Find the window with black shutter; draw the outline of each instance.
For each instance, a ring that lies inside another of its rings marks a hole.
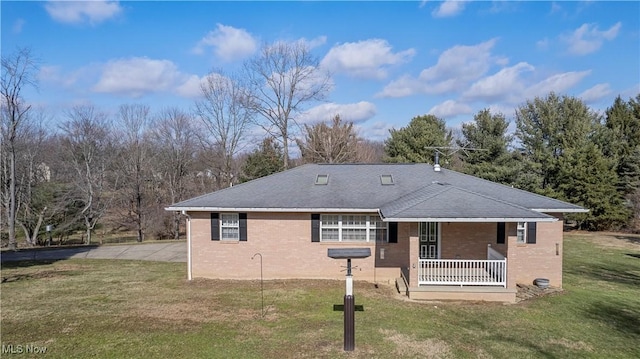
[[[389,230],[388,239],[389,243],[398,243],[398,223],[396,222],[389,222]]]
[[[533,244],[537,243],[536,242],[537,223],[535,222],[528,222],[527,225],[527,230],[526,243]]]
[[[320,214],[311,214],[311,241],[314,242],[319,242],[320,240]]]
[[[219,241],[220,239],[219,217],[219,213],[211,213],[211,240],[214,241]]]

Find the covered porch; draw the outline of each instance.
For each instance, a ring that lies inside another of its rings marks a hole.
[[[412,299],[433,300],[466,300],[511,302],[515,301],[517,290],[513,288],[508,288],[508,278],[507,274],[508,266],[507,257],[493,248],[491,244],[486,244],[486,259],[462,259],[424,258],[424,250],[420,251],[419,257],[410,268],[402,273],[402,278],[398,278],[396,285],[399,291]],[[420,248],[424,248],[424,241],[419,238]],[[472,256],[478,258],[477,253]],[[442,246],[440,240],[438,245]]]
[[[421,222],[402,224],[408,229],[409,265],[402,270],[401,278],[398,278],[396,285],[399,291],[412,299],[441,300],[461,300],[515,302],[517,292],[514,280],[509,281],[509,260],[507,256],[508,229],[516,229],[515,224],[507,225],[502,222]]]

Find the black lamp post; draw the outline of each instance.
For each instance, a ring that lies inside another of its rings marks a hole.
[[[335,259],[347,259],[346,289],[344,299],[344,351],[353,351],[355,348],[355,318],[354,314],[355,310],[355,299],[353,293],[353,280],[351,263],[351,259],[362,258],[368,258],[371,254],[370,248],[338,248],[336,249],[328,249],[328,257]]]

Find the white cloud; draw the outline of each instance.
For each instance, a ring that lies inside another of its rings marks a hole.
[[[551,6],[550,13],[552,14],[562,12],[563,9],[562,8],[557,2],[553,1],[551,4]]]
[[[466,1],[454,0],[447,0],[442,2],[439,7],[432,12],[433,17],[452,17],[457,15],[463,11],[465,6]]]
[[[523,98],[531,98],[545,96],[551,92],[562,93],[574,86],[591,73],[588,69],[587,71],[575,72],[567,72],[554,75],[534,84],[528,88],[524,90]]]
[[[306,44],[311,49],[318,47],[325,44],[328,37],[324,36],[319,36],[310,40],[304,39],[299,40]]]
[[[334,73],[344,73],[350,76],[364,78],[383,79],[387,77],[387,67],[408,62],[415,54],[415,49],[410,49],[394,53],[392,48],[386,40],[378,39],[372,39],[361,41],[341,44],[333,47],[327,54],[321,62],[321,67],[325,68]]]
[[[640,92],[640,83],[637,83],[628,88],[622,89],[619,94],[623,99],[636,98]]]
[[[490,3],[492,3],[491,7],[488,12],[493,14],[509,12],[514,12],[518,10],[518,6],[517,2],[509,1],[495,1],[495,0]]]
[[[388,97],[392,98],[405,97],[418,93],[426,92],[424,85],[417,79],[408,75],[404,75],[385,86],[383,90],[375,95],[375,97]]]
[[[592,103],[600,100],[610,95],[612,91],[608,83],[602,83],[594,86],[584,91],[577,96],[580,98],[586,103]]]
[[[92,89],[95,92],[119,94],[128,96],[139,97],[149,93],[168,91],[172,91],[191,79],[190,77],[179,72],[176,65],[172,62],[167,60],[157,60],[146,58],[135,57],[129,59],[113,60],[104,65],[99,81]]]
[[[389,137],[389,132],[393,127],[390,123],[382,121],[377,121],[370,125],[364,124],[360,125],[356,125],[356,127],[360,136],[366,139],[374,141],[383,141]]]
[[[83,95],[86,95],[86,87],[90,86],[91,83],[94,83],[97,76],[101,71],[99,65],[92,64],[70,71],[65,71],[61,66],[51,65],[45,65],[41,66],[38,75],[38,81],[45,85],[49,85],[53,88],[70,90],[79,92]]]
[[[461,91],[488,72],[492,65],[504,65],[509,62],[506,58],[492,56],[491,51],[497,39],[490,40],[473,46],[458,45],[446,50],[440,55],[437,64],[422,71],[417,79],[409,76],[404,76],[388,84],[377,96],[382,97],[399,97],[411,95],[416,93],[437,94],[442,94]]]
[[[337,115],[339,115],[343,121],[350,121],[356,123],[365,121],[375,116],[377,110],[374,104],[366,101],[362,101],[357,103],[347,104],[327,103],[312,108],[308,110],[298,118],[298,123],[314,123],[318,122],[329,121]]]
[[[40,67],[38,76],[38,80],[41,81],[56,81],[59,77],[60,68],[57,66],[48,65],[44,65]]]
[[[202,95],[201,84],[203,84],[205,80],[204,78],[201,78],[195,75],[191,75],[180,85],[176,86],[175,92],[182,97],[193,98],[201,97]]]
[[[466,104],[457,102],[452,100],[448,100],[431,108],[427,113],[444,119],[457,116],[463,114],[469,114],[473,112],[472,108]]]
[[[562,36],[561,38],[568,46],[568,53],[579,56],[595,52],[602,46],[605,40],[610,41],[616,38],[621,27],[621,23],[619,22],[609,28],[608,30],[600,31],[596,24],[584,24],[569,35]]]
[[[217,24],[216,30],[209,32],[205,37],[200,40],[193,50],[196,54],[202,54],[207,47],[212,47],[215,56],[219,59],[228,62],[241,59],[251,55],[258,49],[258,41],[246,30],[220,24]]]
[[[540,50],[547,50],[549,47],[549,41],[548,37],[543,39],[536,42],[536,47]]]
[[[511,95],[520,94],[525,88],[521,74],[525,72],[532,72],[536,69],[531,65],[525,62],[521,62],[511,67],[503,68],[495,74],[481,79],[474,83],[468,90],[464,92],[463,97],[470,99],[480,99],[490,101],[503,100]]]
[[[14,34],[18,34],[21,33],[25,24],[25,20],[21,18],[20,18],[15,21],[13,27],[12,26],[12,31]]]
[[[47,13],[55,20],[61,22],[74,24],[87,22],[91,24],[95,24],[100,23],[116,16],[122,12],[122,8],[118,1],[110,1],[97,0],[93,1],[49,1],[45,6]]]

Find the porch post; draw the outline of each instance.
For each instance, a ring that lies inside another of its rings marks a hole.
[[[418,223],[410,223],[411,227],[410,229],[409,244],[409,284],[408,282],[409,288],[418,287],[418,279],[419,257],[419,246],[418,227]]]

